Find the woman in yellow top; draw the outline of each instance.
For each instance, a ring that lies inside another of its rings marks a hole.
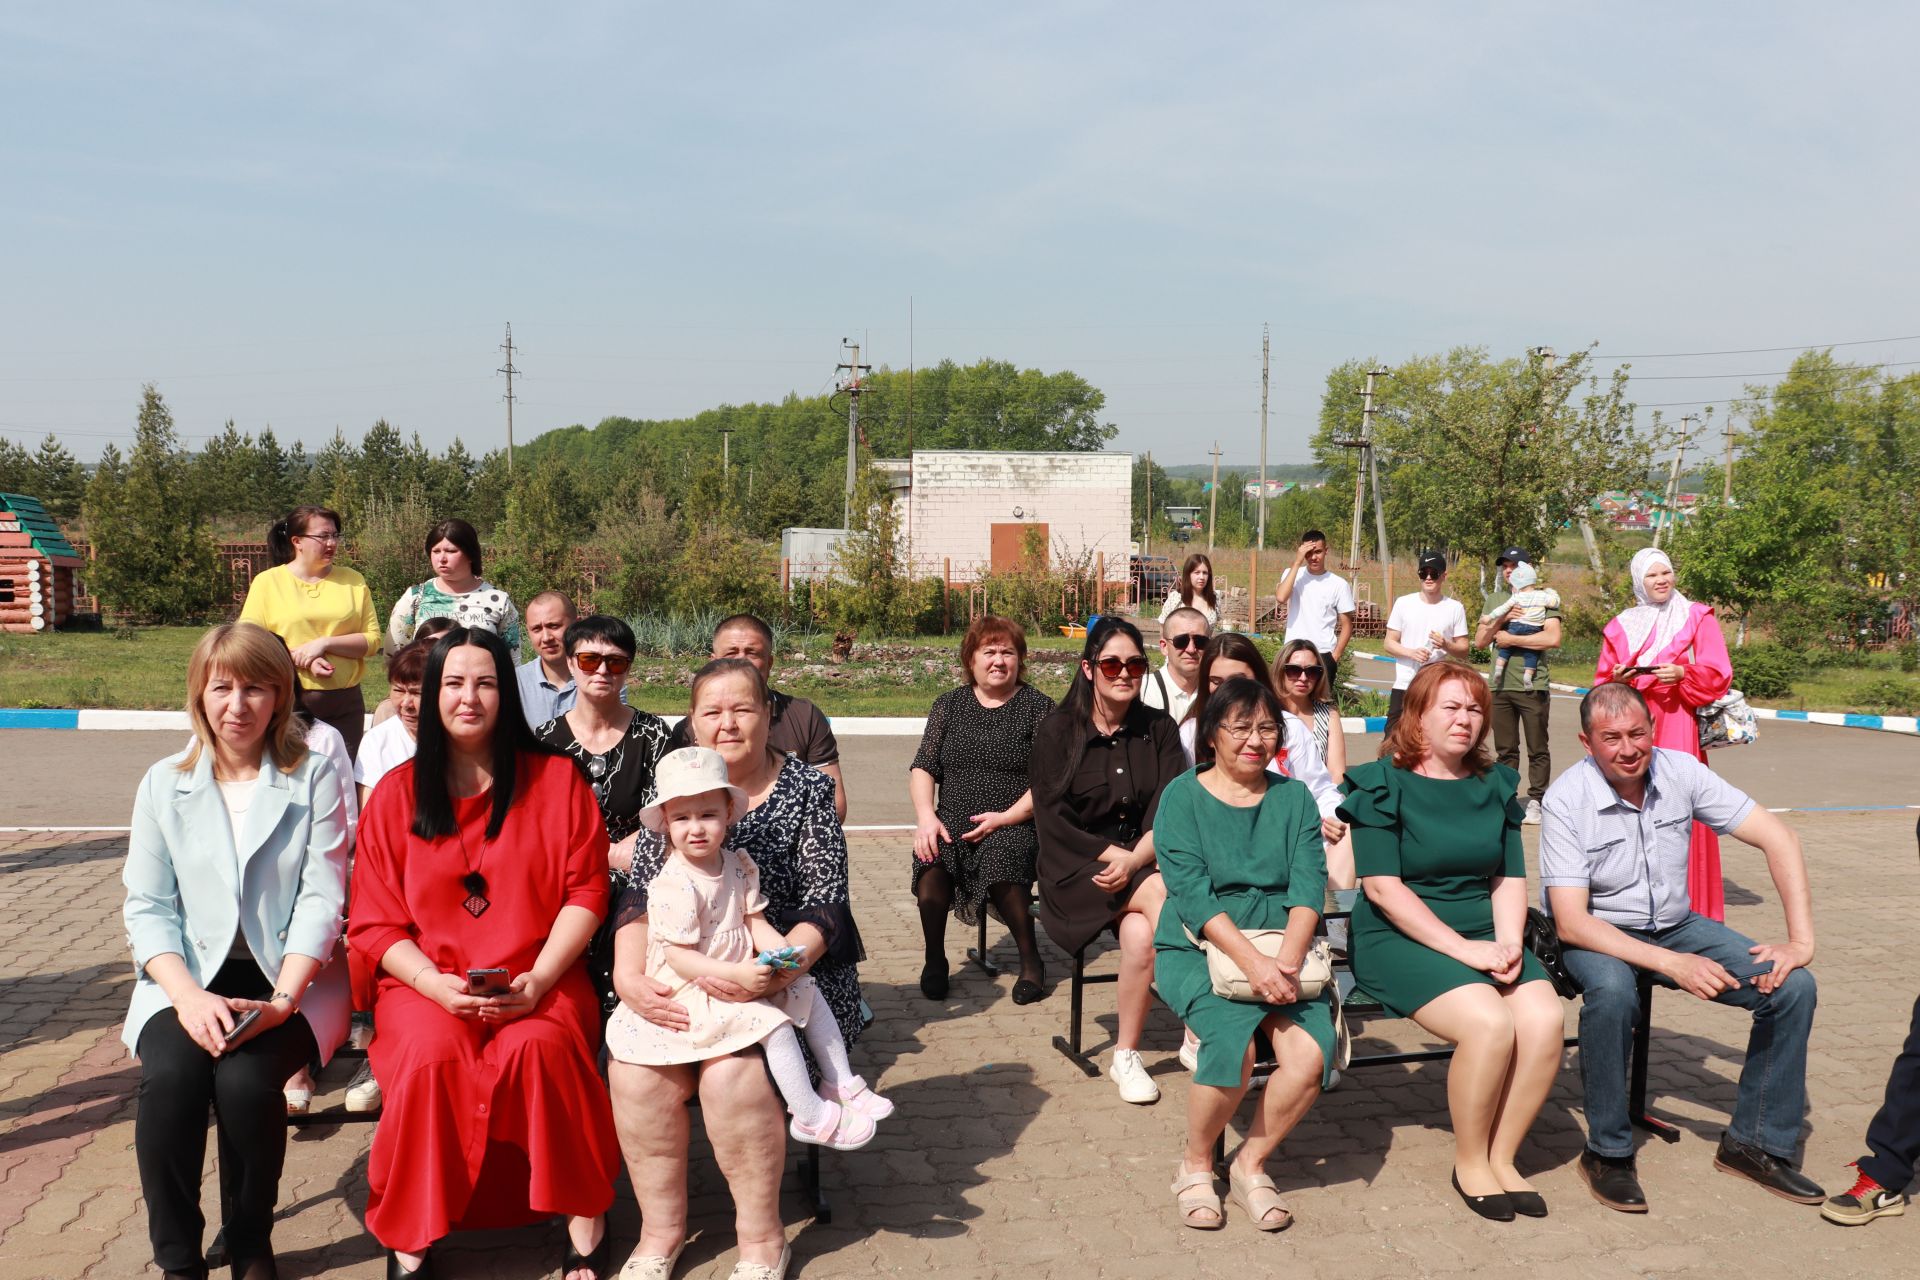
[[[260,624],[287,644],[299,674],[300,706],[315,718],[333,726],[344,736],[350,756],[356,756],[364,731],[365,706],[360,687],[366,656],[380,645],[381,629],[366,582],[358,572],[334,564],[340,539],[341,519],[337,512],[319,506],[300,506],[269,529],[268,545],[276,565],[253,578],[239,620]]]

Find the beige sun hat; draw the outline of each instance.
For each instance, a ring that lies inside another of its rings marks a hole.
[[[639,819],[647,829],[656,833],[664,833],[663,807],[667,801],[721,790],[729,794],[729,824],[745,812],[749,803],[747,793],[730,782],[725,761],[718,753],[709,748],[695,746],[678,749],[663,756],[656,766],[656,796],[654,801],[640,810]]]

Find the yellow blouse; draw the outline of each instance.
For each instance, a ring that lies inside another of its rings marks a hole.
[[[369,589],[360,573],[335,565],[325,579],[311,585],[295,577],[287,565],[279,565],[253,577],[239,620],[258,624],[279,636],[293,649],[316,638],[362,633],[368,638],[370,654],[379,650],[382,634]],[[299,683],[308,690],[334,690],[359,686],[366,661],[332,652],[326,658],[334,667],[332,676],[321,678],[300,670]]]

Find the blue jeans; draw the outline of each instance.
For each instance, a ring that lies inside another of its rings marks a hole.
[[[1750,1010],[1754,1016],[1728,1136],[1782,1159],[1793,1158],[1806,1108],[1806,1055],[1817,999],[1815,980],[1809,970],[1797,969],[1770,995],[1746,982],[1714,1000]],[[1634,968],[1618,958],[1570,947],[1563,951],[1568,968],[1584,988],[1579,1027],[1580,1062],[1591,1151],[1616,1159],[1634,1154],[1629,1103],[1628,1066],[1638,1005]],[[1630,937],[1670,951],[1708,957],[1735,973],[1752,968],[1751,940],[1720,923],[1695,913],[1672,927],[1651,931],[1623,929]]]

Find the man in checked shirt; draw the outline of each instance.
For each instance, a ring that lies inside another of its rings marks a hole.
[[[1753,1021],[1733,1115],[1716,1152],[1714,1166],[1794,1202],[1819,1206],[1826,1194],[1791,1163],[1806,1108],[1806,1051],[1817,998],[1809,963],[1815,951],[1810,891],[1799,839],[1788,826],[1688,754],[1653,746],[1650,712],[1640,694],[1629,685],[1610,683],[1594,688],[1581,702],[1581,740],[1589,755],[1548,787],[1539,853],[1543,896],[1563,945],[1567,967],[1584,988],[1578,1035],[1589,1139],[1578,1168],[1598,1201],[1623,1213],[1647,1211],[1635,1168],[1628,1105],[1627,1065],[1638,1006],[1635,970],[1697,997],[1750,1010]],[[1762,850],[1784,910],[1787,942],[1760,944],[1691,909],[1687,889],[1688,845],[1695,820]]]

